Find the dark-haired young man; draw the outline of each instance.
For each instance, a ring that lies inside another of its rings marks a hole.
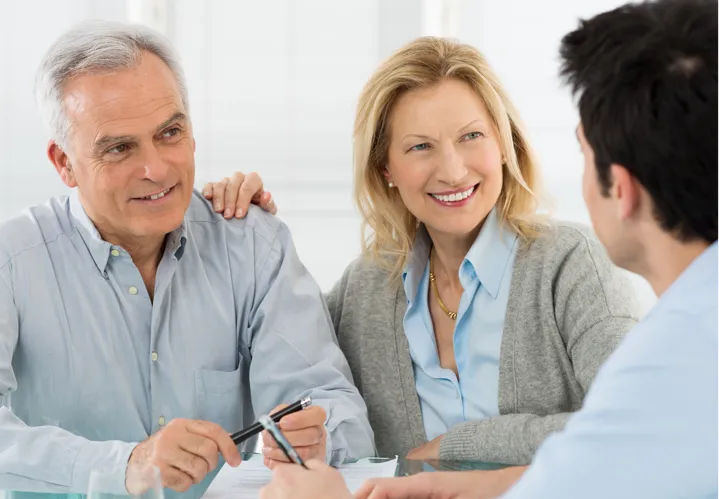
[[[585,159],[583,193],[595,229],[616,265],[645,276],[659,297],[657,305],[630,333],[598,373],[583,406],[562,431],[546,439],[531,465],[504,499],[717,498],[717,338],[718,334],[717,309],[717,0],[660,0],[622,6],[586,21],[561,41],[562,75],[579,97],[580,124],[576,131]],[[491,497],[492,480],[486,472],[422,474],[415,477],[369,481],[355,497],[375,499],[430,498],[450,499]],[[310,463],[310,472],[291,466],[280,467],[263,497],[272,499],[349,497],[337,475],[323,465]],[[519,475],[520,470],[509,468],[505,473]]]

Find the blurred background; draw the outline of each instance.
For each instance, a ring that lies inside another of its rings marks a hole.
[[[0,221],[51,196],[68,194],[45,155],[46,134],[40,122],[32,92],[34,72],[45,50],[59,34],[81,20],[95,18],[141,22],[161,31],[173,41],[181,57],[188,80],[193,124],[197,143],[197,187],[237,171],[259,171],[279,207],[281,218],[290,226],[300,257],[325,291],[329,289],[359,252],[359,220],[351,198],[351,136],[355,103],[363,85],[379,62],[405,43],[421,35],[450,36],[478,47],[489,59],[521,113],[541,161],[546,189],[557,217],[589,224],[589,218],[581,198],[582,157],[573,133],[579,119],[569,93],[558,81],[558,48],[561,37],[576,26],[578,19],[620,5],[624,0],[368,0],[25,0],[2,2],[0,32]],[[649,286],[640,278],[632,276],[645,309],[656,300]]]

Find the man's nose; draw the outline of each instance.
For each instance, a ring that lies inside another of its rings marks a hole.
[[[144,168],[144,178],[159,183],[163,182],[166,179],[169,168],[168,166],[159,153],[156,147],[148,147],[143,158]]]

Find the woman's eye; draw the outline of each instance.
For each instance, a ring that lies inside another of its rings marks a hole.
[[[426,150],[429,146],[430,145],[426,143],[422,143],[414,146],[410,148],[410,151],[419,151]]]
[[[471,132],[465,135],[464,135],[463,139],[468,140],[472,140],[481,137],[483,134],[480,132],[474,131],[476,132]]]

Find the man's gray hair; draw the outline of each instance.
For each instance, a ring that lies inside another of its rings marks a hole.
[[[66,114],[63,100],[65,83],[73,77],[85,73],[104,74],[135,67],[139,64],[142,52],[150,52],[160,58],[172,71],[178,83],[185,111],[189,116],[189,106],[186,83],[182,68],[171,44],[164,36],[145,26],[105,21],[86,21],[76,26],[59,37],[44,56],[36,75],[35,88],[36,98],[43,121],[50,131],[51,137],[58,145],[66,151],[71,130],[71,123]]]

